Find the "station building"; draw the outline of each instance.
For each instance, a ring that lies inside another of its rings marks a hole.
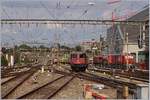
[[[149,7],[145,8],[141,11],[133,16],[127,19],[126,21],[135,20],[135,21],[139,20],[145,21],[144,25],[130,24],[116,24],[107,29],[107,35],[106,39],[107,45],[107,53],[110,54],[123,54],[130,53],[134,55],[135,57],[136,62],[138,62],[138,55],[139,51],[149,51],[149,24],[148,26],[149,20]],[[143,38],[145,38],[143,43],[143,47],[141,48],[139,48],[138,44],[138,40],[141,32],[142,34],[143,32]]]

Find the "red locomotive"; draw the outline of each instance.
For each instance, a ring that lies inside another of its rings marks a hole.
[[[101,67],[103,67],[107,64],[107,60],[105,56],[103,55],[99,55],[101,56],[95,56],[93,59],[93,64],[96,66],[97,65]]]
[[[88,65],[88,61],[86,53],[80,52],[75,52],[73,53],[72,53],[70,57],[70,62],[69,60],[71,67],[71,69],[74,71],[85,71]]]
[[[109,67],[122,69],[126,69],[127,67],[132,68],[136,67],[135,66],[135,60],[133,56],[129,54],[127,55],[126,55],[112,54],[110,55],[108,55],[107,59]]]
[[[126,69],[128,65],[130,69],[131,68],[134,68],[135,66],[135,60],[133,56],[129,54],[128,55],[114,54],[109,54],[111,55],[104,56],[100,55],[102,56],[99,56],[93,58],[93,63],[96,65],[98,65],[99,63],[100,67],[104,67],[115,68]]]

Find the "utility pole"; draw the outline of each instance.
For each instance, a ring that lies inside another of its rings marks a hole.
[[[100,53],[101,55],[102,47],[102,38],[100,33],[100,37],[99,44]]]
[[[126,33],[126,39],[127,51],[127,71],[129,69],[128,58],[128,33]]]

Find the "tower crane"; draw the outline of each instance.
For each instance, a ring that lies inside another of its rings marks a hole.
[[[122,0],[106,0],[108,1],[107,4],[112,4],[120,2]]]

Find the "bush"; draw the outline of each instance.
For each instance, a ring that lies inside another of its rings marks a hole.
[[[1,65],[3,66],[7,66],[8,65],[8,61],[6,59],[4,55],[2,55],[1,58]]]

